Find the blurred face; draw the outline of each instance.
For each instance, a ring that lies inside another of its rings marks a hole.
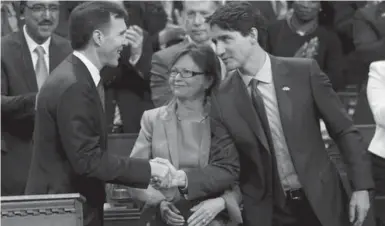
[[[211,81],[205,76],[203,71],[193,60],[191,56],[187,54],[181,57],[174,65],[171,69],[169,81],[170,86],[173,93],[176,98],[183,100],[193,100],[201,98],[203,99],[205,94],[205,90],[211,85]]]
[[[120,57],[120,54],[124,46],[128,44],[127,40],[125,35],[127,28],[126,24],[123,18],[116,18],[111,16],[110,24],[103,32],[99,31],[96,32],[96,42],[100,45],[98,50],[101,63],[105,66],[105,65],[114,67],[118,66],[118,61]]]
[[[209,36],[210,26],[204,21],[207,17],[213,14],[217,7],[215,3],[211,1],[185,1],[184,4],[185,9],[183,14],[185,22],[185,26],[187,34],[189,35],[194,42],[201,43],[209,40]]]
[[[238,68],[242,68],[248,60],[253,50],[253,45],[258,42],[257,37],[252,37],[251,35],[243,36],[240,32],[236,31],[231,31],[222,29],[216,25],[213,25],[211,35],[212,33],[212,38],[217,47],[216,50],[217,54],[223,61],[226,66],[227,72]]]
[[[298,18],[303,21],[309,21],[315,19],[318,15],[321,6],[319,1],[295,1],[293,4],[293,6],[294,12],[297,17]]]
[[[26,28],[28,33],[34,41],[40,44],[47,40],[51,35],[56,28],[58,24],[59,16],[59,1],[28,1],[25,6],[24,13]]]

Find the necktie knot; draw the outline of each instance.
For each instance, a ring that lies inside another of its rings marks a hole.
[[[34,51],[38,54],[39,57],[44,56],[45,52],[44,48],[41,46],[37,46]]]

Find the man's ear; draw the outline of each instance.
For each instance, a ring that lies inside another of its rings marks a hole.
[[[250,31],[250,35],[252,43],[255,44],[253,43],[258,43],[258,34],[259,36],[258,30],[254,27],[252,27]]]
[[[103,32],[100,30],[95,30],[92,34],[92,38],[95,44],[99,46],[101,46],[104,41],[104,37],[105,39]]]

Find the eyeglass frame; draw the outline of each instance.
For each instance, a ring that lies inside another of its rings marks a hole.
[[[170,77],[177,77],[175,76],[179,75],[183,78],[190,78],[194,77],[198,75],[204,75],[207,73],[205,72],[198,72],[186,69],[182,69],[182,71],[180,71],[174,68],[173,68],[169,70]],[[186,73],[188,74],[186,77]],[[172,74],[175,73],[175,75]]]
[[[52,4],[47,7],[47,6],[41,4],[37,4],[32,6],[30,6],[26,4],[25,3],[25,7],[29,8],[32,12],[36,13],[40,13],[44,12],[48,10],[50,12],[59,12],[60,10],[59,5],[52,5]]]

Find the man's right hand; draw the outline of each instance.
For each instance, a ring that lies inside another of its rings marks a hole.
[[[159,43],[160,45],[164,45],[173,40],[183,39],[185,35],[185,29],[178,25],[171,24],[167,24],[165,28],[161,31],[159,33]]]

